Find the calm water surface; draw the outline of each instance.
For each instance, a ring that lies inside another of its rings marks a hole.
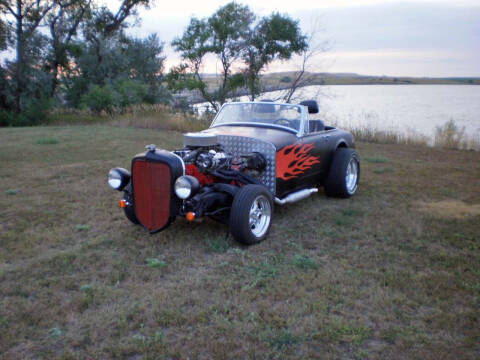
[[[320,105],[320,116],[326,123],[348,128],[354,126],[373,126],[381,130],[392,130],[396,132],[408,134],[415,133],[426,135],[432,140],[436,126],[442,126],[452,118],[459,128],[465,127],[465,133],[468,137],[480,140],[480,86],[472,85],[336,85],[334,86],[311,86],[300,89],[295,96],[300,100],[317,99]],[[281,90],[264,94],[263,99],[277,99],[281,94]],[[240,97],[239,101],[248,101],[248,97]],[[204,104],[195,105],[200,109],[208,105]]]
[[[335,122],[338,126],[361,125],[372,125],[382,129],[389,129],[408,132],[412,130],[428,136],[432,136],[436,127],[452,119],[470,135],[476,137],[480,137],[480,86],[470,85],[339,85],[335,86],[313,86],[304,88],[301,98],[306,99],[317,98],[320,104],[322,117],[328,122]]]

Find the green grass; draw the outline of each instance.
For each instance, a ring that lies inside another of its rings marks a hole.
[[[207,250],[210,253],[225,253],[230,247],[230,245],[225,236],[220,235],[206,240]]]
[[[59,140],[54,138],[42,138],[35,141],[35,144],[42,145],[51,145],[58,144],[59,142]]]
[[[261,288],[266,286],[280,273],[283,260],[275,257],[269,257],[265,258],[262,260],[247,267],[247,272],[251,275],[251,279],[248,285],[243,288],[245,290],[249,290],[257,287]]]
[[[361,210],[353,209],[345,209],[341,211],[340,212],[340,213],[336,215],[335,220],[336,225],[341,226],[348,226],[354,224],[356,220],[356,218],[362,216],[363,212]]]
[[[390,167],[381,167],[374,169],[374,173],[378,174],[393,173],[394,171],[394,169]]]
[[[377,156],[364,157],[363,159],[368,162],[371,163],[385,163],[389,160],[385,157],[380,155],[375,155]]]
[[[320,193],[298,203],[275,208],[273,227],[267,241],[247,248],[226,237],[227,227],[207,218],[193,223],[178,219],[164,231],[154,235],[128,222],[117,204],[121,194],[108,188],[105,175],[112,166],[130,167],[131,158],[151,142],[169,150],[182,145],[181,134],[148,127],[144,129],[120,123],[115,125],[66,126],[0,129],[0,173],[4,195],[0,199],[0,358],[91,359],[136,358],[281,359],[352,358],[365,359],[448,358],[471,359],[478,358],[480,333],[478,310],[480,306],[480,216],[473,210],[480,202],[480,153],[474,152],[434,149],[421,146],[356,142],[363,161],[359,192],[351,199],[331,199]],[[425,204],[444,206],[439,212],[429,211]],[[56,144],[37,144],[39,139],[57,139]],[[451,212],[463,203],[461,215]],[[379,170],[391,167],[393,172]]]
[[[166,266],[167,265],[165,261],[157,259],[158,258],[147,258],[146,261],[147,266],[151,268],[162,268]]]
[[[267,343],[274,348],[281,349],[285,347],[297,344],[303,341],[302,337],[293,335],[289,330],[282,329],[275,332],[271,335],[266,338]]]
[[[320,266],[319,265],[315,260],[308,256],[304,254],[295,254],[294,259],[293,257],[293,262],[295,266],[303,270],[316,269]]]
[[[83,224],[79,224],[75,226],[76,230],[81,231],[87,231],[91,229],[91,226],[89,225]]]

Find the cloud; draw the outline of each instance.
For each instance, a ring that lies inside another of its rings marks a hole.
[[[258,13],[267,14],[273,11],[288,12],[291,16],[300,20],[300,24],[306,32],[313,20],[318,19],[324,31],[319,34],[320,41],[326,40],[333,44],[331,53],[318,58],[318,70],[382,74],[422,76],[455,76],[480,75],[480,70],[477,59],[480,52],[480,42],[477,37],[480,32],[480,2],[465,0],[456,1],[448,0],[404,2],[389,0],[342,0],[332,1],[300,0],[295,2],[283,0],[267,0],[261,2],[243,1]],[[180,57],[167,45],[173,38],[181,35],[192,14],[200,17],[209,15],[226,2],[212,0],[187,5],[173,2],[161,3],[151,10],[142,12],[143,21],[141,27],[130,31],[138,36],[155,31],[167,44],[166,48],[169,65],[178,63]],[[294,62],[288,64],[282,63],[274,64],[269,68],[277,70],[293,68]],[[215,72],[215,63],[210,63],[205,70],[211,72]]]

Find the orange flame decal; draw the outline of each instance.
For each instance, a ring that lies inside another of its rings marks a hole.
[[[293,144],[285,147],[281,150],[277,152],[276,159],[276,177],[285,180],[289,180],[298,176],[303,173],[314,165],[320,163],[319,158],[308,154],[309,152],[315,146],[312,144]]]

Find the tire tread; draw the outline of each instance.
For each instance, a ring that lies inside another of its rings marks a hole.
[[[327,196],[341,198],[348,198],[352,196],[347,190],[345,179],[346,170],[351,158],[356,157],[358,164],[358,172],[357,185],[360,177],[360,163],[358,155],[354,149],[348,148],[339,148],[335,151],[329,172],[324,184],[325,192]]]

